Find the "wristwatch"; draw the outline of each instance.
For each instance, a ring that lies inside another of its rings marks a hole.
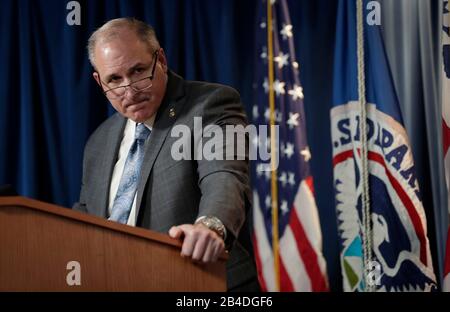
[[[204,225],[210,229],[211,230],[215,232],[225,241],[226,237],[226,229],[223,223],[217,217],[211,216],[204,216],[197,219],[196,223],[200,223]]]

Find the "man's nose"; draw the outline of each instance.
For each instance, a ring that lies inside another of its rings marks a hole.
[[[125,91],[124,98],[128,98],[132,99],[138,92],[139,91],[135,91],[132,87],[128,85],[127,87],[126,85]]]

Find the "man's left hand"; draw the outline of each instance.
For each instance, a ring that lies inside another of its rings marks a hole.
[[[184,238],[182,246],[181,256],[186,257],[190,257],[195,261],[206,263],[215,262],[224,251],[225,249],[225,245],[223,239],[218,234],[202,224],[182,224],[184,225],[174,226],[169,230],[169,236],[176,239]]]

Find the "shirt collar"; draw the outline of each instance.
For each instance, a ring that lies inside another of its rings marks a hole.
[[[155,115],[157,114],[154,114],[154,115],[145,121],[143,122],[146,127],[151,131],[152,131],[153,126],[155,119]],[[128,119],[128,123],[133,129],[135,128],[137,123],[134,121],[130,119]]]

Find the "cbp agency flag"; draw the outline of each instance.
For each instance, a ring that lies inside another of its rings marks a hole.
[[[370,26],[366,23],[364,14],[363,21],[364,55],[365,75],[364,79],[367,117],[367,158],[371,234],[369,238],[372,256],[374,274],[379,274],[373,287],[378,291],[419,291],[435,289],[435,279],[427,234],[426,220],[410,146],[405,130],[378,26]],[[362,194],[363,190],[361,149],[360,110],[358,91],[357,32],[356,1],[345,1],[339,1],[336,35],[333,104],[331,116],[335,196],[341,249],[340,257],[345,291],[363,291],[367,286],[364,273],[363,244],[364,234]],[[364,1],[361,9],[365,8],[367,3]]]

